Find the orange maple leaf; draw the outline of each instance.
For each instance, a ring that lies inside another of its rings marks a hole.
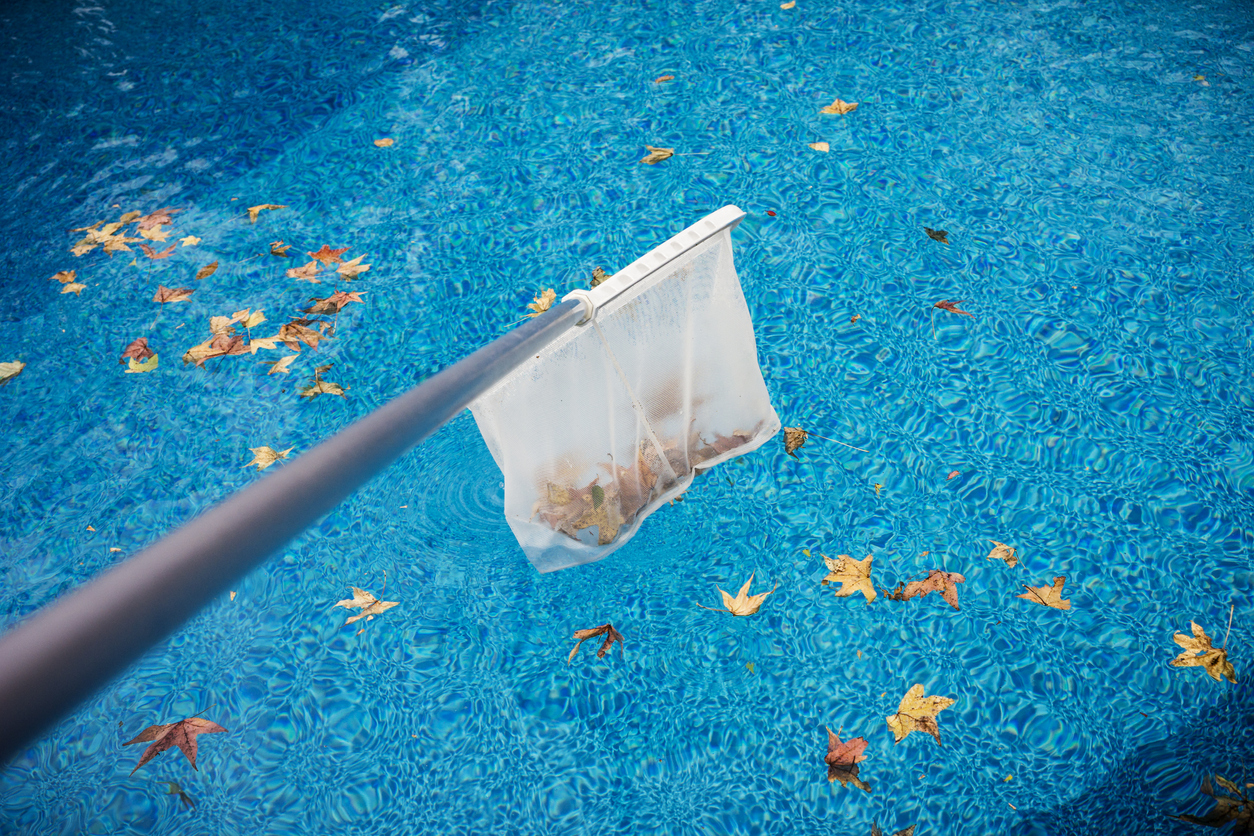
[[[169,257],[175,249],[176,245],[171,245],[165,250],[161,252],[157,252],[149,244],[141,244],[140,247],[144,254],[151,259],[161,259]]]
[[[128,745],[144,742],[151,742],[150,746],[146,749],[132,774],[164,750],[177,746],[196,770],[197,744],[196,736],[205,733],[223,733],[228,731],[216,723],[197,717],[192,717],[170,724],[150,726],[133,739],[122,745]]]
[[[307,252],[310,257],[323,264],[328,265],[341,262],[341,255],[346,252],[349,248],[332,249],[328,245],[324,244],[318,252]]]

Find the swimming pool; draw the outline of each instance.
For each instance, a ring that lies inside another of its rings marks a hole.
[[[1050,3],[796,4],[344,4],[312,14],[301,4],[93,3],[16,4],[2,14],[17,46],[3,59],[5,280],[0,285],[0,360],[27,364],[0,392],[0,418],[9,429],[0,471],[6,627],[254,479],[250,447],[303,450],[502,332],[540,289],[583,287],[596,265],[614,271],[707,212],[732,202],[750,213],[732,237],[768,387],[782,421],[867,449],[865,454],[813,438],[791,459],[780,440],[714,471],[605,562],[544,576],[531,570],[501,516],[502,483],[469,415],[459,417],[260,569],[0,772],[0,829],[7,833],[868,833],[874,820],[889,833],[1207,833],[1166,815],[1210,810],[1197,785],[1210,772],[1248,783],[1254,743],[1248,682],[1254,456],[1251,373],[1252,27],[1247,7]],[[332,339],[302,350],[289,375],[266,373],[280,350],[183,366],[180,355],[209,336],[209,317],[260,307],[275,326],[334,288],[285,276],[309,260],[269,255],[280,239],[302,255],[325,246],[368,257]],[[835,597],[819,554],[874,558],[873,580],[886,591],[938,568],[963,574],[957,611],[934,595],[904,602]],[[173,206],[169,258],[70,252],[83,226]],[[143,747],[122,745],[144,729],[201,713],[228,731],[199,738],[198,772],[169,750],[131,775]],[[1194,620],[1219,644],[1235,603],[1228,648],[1240,685],[1168,665]],[[956,702],[938,715],[941,743],[917,733],[896,744],[884,721],[914,683]],[[873,793],[827,782],[827,729],[869,741],[859,775]],[[625,645],[599,661],[588,643],[568,666],[573,631],[611,622]],[[754,593],[779,585],[752,617],[707,612],[755,572]],[[401,603],[372,621],[345,626],[351,585]],[[1064,575],[1071,610],[1045,608],[1014,596]],[[158,370],[127,375],[118,355],[141,335],[158,351]],[[347,396],[299,397],[321,363]],[[1018,548],[1018,567],[987,559],[992,539]],[[188,302],[152,303],[157,286],[194,288]],[[647,145],[676,149],[660,165],[639,165]],[[837,97],[859,105],[844,116],[819,113]],[[78,295],[48,277],[75,269]],[[176,782],[196,805],[188,809],[161,781]],[[932,308],[957,299],[970,318]]]

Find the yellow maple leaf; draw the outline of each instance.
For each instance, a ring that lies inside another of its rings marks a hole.
[[[924,685],[916,684],[909,689],[900,702],[898,712],[885,718],[890,730],[894,732],[895,742],[899,743],[913,731],[924,731],[932,735],[940,743],[939,729],[936,718],[938,713],[954,704],[955,700],[950,698],[937,696],[924,696]]]
[[[735,616],[747,616],[757,612],[767,596],[773,593],[777,587],[777,583],[770,591],[750,596],[748,592],[755,573],[751,573],[749,580],[743,585],[735,598],[720,588],[716,587],[721,595],[726,609],[711,608],[699,604],[697,606],[719,612],[728,612]]]
[[[1065,576],[1054,577],[1053,585],[1036,587],[1024,585],[1028,592],[1017,596],[1016,597],[1039,603],[1048,607],[1064,610],[1069,610],[1071,605],[1069,599],[1062,599],[1062,588],[1066,580]]]
[[[198,245],[202,239],[195,236],[189,235],[179,240],[184,247]]]
[[[1005,561],[1009,567],[1014,567],[1018,564],[1017,549],[994,540],[990,540],[994,547],[987,556],[987,559],[1000,559]]]
[[[550,288],[542,291],[538,296],[534,297],[533,302],[527,305],[527,309],[534,312],[526,315],[529,317],[537,316],[549,310],[556,299],[556,293],[554,289]]]
[[[842,115],[855,111],[859,104],[855,102],[846,102],[838,98],[831,104],[821,109],[820,113]]]
[[[86,288],[85,284],[75,282],[71,282],[64,285],[61,294],[73,293],[77,295],[81,295],[81,291]]]
[[[1179,667],[1188,666],[1200,666],[1218,683],[1225,675],[1233,684],[1237,683],[1234,666],[1227,659],[1226,650],[1213,648],[1211,640],[1198,624],[1191,621],[1192,637],[1179,633],[1174,634],[1173,640],[1184,649],[1176,658],[1171,661],[1171,665]]]
[[[128,358],[128,368],[124,371],[127,373],[141,373],[153,371],[158,367],[158,355],[154,353],[150,357],[143,361],[139,361],[133,357]]]
[[[257,448],[249,448],[254,458],[243,467],[248,467],[256,464],[258,472],[265,469],[265,468],[282,459],[286,459],[288,455],[294,448],[289,448],[283,451],[279,451],[267,446],[261,446]]]
[[[283,373],[290,373],[290,363],[300,355],[294,354],[284,357],[276,361],[265,361],[271,368],[268,374]]]
[[[861,591],[869,604],[876,599],[877,593],[870,579],[872,556],[868,555],[864,560],[858,561],[847,555],[839,555],[836,561],[822,554],[824,562],[830,573],[820,582],[824,585],[834,581],[841,583],[841,588],[835,593],[839,597],[846,597]]]
[[[68,271],[60,271],[55,274],[49,279],[58,281],[63,284],[67,284],[76,281],[76,270],[70,270]]]

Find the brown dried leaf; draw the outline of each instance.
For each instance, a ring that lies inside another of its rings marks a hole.
[[[846,102],[837,97],[832,104],[822,108],[820,112],[826,114],[830,114],[843,115],[852,112],[857,109],[859,103],[853,102]]]
[[[287,205],[263,204],[247,208],[250,222],[255,224],[258,216],[261,211],[270,210],[278,210],[287,208]]]
[[[895,742],[899,743],[913,731],[923,731],[932,735],[940,743],[939,729],[936,718],[938,713],[954,704],[954,699],[936,696],[924,697],[924,685],[916,684],[910,688],[902,699],[897,713],[886,718],[890,730],[894,732]]]
[[[674,149],[668,148],[657,148],[646,145],[646,147],[650,153],[639,161],[641,163],[652,165],[667,159],[674,155]]]
[[[172,289],[159,285],[158,290],[151,301],[162,303],[167,303],[183,301],[187,301],[194,291],[192,288],[180,288]]]
[[[219,262],[215,260],[215,261],[203,267],[196,273],[195,278],[197,280],[202,280],[212,275],[218,269]]]
[[[1216,649],[1212,645],[1211,640],[1198,624],[1191,621],[1192,637],[1179,633],[1174,634],[1173,640],[1184,649],[1171,663],[1174,667],[1200,666],[1218,683],[1225,676],[1235,685],[1237,681],[1234,666],[1228,661],[1225,648]]]
[[[601,635],[605,635],[605,639],[596,654],[598,658],[604,658],[607,652],[612,649],[613,643],[618,642],[620,646],[620,657],[624,652],[623,636],[613,628],[610,622],[599,627],[575,631],[574,636],[578,641],[568,656],[568,664],[572,661],[583,641]]]
[[[843,743],[838,733],[832,733],[828,727],[828,744],[825,762],[828,767],[827,777],[830,783],[839,780],[846,788],[850,781],[858,788],[870,793],[872,789],[858,777],[860,767],[857,765],[866,759],[864,752],[868,744],[865,738],[859,737]]]
[[[1053,608],[1064,610],[1069,610],[1071,605],[1069,599],[1062,599],[1062,588],[1066,580],[1065,576],[1054,577],[1053,585],[1036,587],[1024,585],[1029,592],[1015,596]]]

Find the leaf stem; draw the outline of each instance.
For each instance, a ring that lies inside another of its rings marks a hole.
[[[1224,642],[1221,646],[1221,650],[1226,648],[1226,644],[1230,634],[1231,625],[1235,607],[1235,602],[1230,607],[1230,615],[1228,624],[1228,628],[1226,633]]]
[[[838,440],[822,436],[816,433],[807,431],[807,435],[813,436],[820,439],[830,441],[865,453],[870,454],[870,451],[864,449]]]

